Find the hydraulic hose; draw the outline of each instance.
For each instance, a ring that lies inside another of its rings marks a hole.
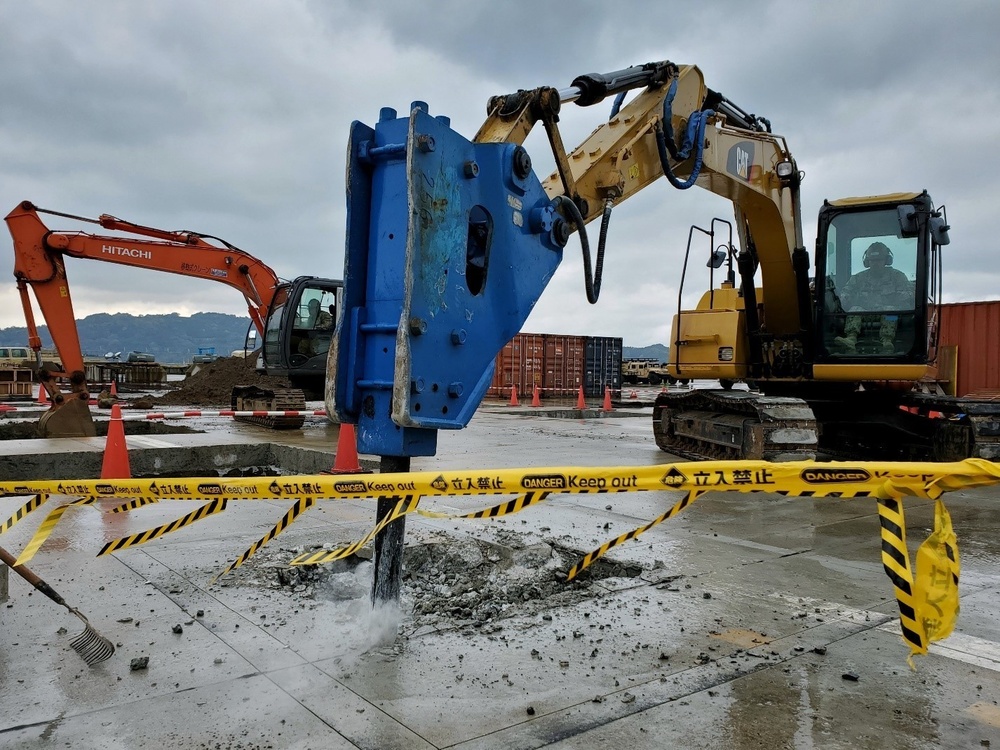
[[[675,145],[671,123],[672,117],[672,103],[676,90],[676,78],[671,84],[664,101],[662,118],[654,126],[658,153],[664,174],[671,185],[678,189],[688,189],[695,184],[703,164],[704,134],[707,118],[714,115],[714,110],[705,110],[693,112],[689,117],[684,139],[680,149]],[[670,165],[668,155],[678,161],[686,160],[691,154],[693,148],[695,160],[691,174],[685,182],[676,177]]]
[[[603,277],[603,269],[607,235],[613,203],[609,198],[605,203],[599,236],[599,243],[596,256],[596,264],[592,266],[590,246],[583,216],[573,200],[563,194],[555,197],[553,201],[556,208],[565,207],[570,219],[577,227],[580,237],[583,260],[585,287],[588,302],[593,305],[598,301]]]

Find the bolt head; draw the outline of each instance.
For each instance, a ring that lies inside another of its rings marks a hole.
[[[551,235],[554,242],[560,247],[565,247],[568,242],[570,234],[570,226],[565,220],[560,217],[555,219],[553,226]]]
[[[523,147],[519,146],[514,150],[513,161],[513,167],[514,175],[519,179],[525,179],[530,175],[532,166],[530,155]]]

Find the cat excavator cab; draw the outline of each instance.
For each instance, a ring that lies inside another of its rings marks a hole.
[[[66,258],[89,259],[171,273],[223,283],[239,290],[247,302],[250,319],[262,342],[258,369],[265,374],[287,378],[291,387],[279,389],[239,386],[232,395],[241,410],[262,412],[305,409],[305,396],[323,398],[327,353],[333,333],[332,323],[339,311],[343,282],[306,275],[286,282],[262,261],[219,238],[194,232],[162,230],[132,223],[106,214],[94,219],[43,209],[24,200],[5,217],[13,240],[15,259],[14,272],[28,330],[30,348],[37,354],[40,383],[48,392],[51,406],[38,423],[41,437],[94,436],[95,428],[89,406],[90,397],[66,268]],[[61,370],[41,367],[41,345],[28,290],[33,291],[61,361]],[[99,225],[104,229],[127,233],[134,237],[94,235],[81,232],[52,231],[42,222],[41,213]],[[257,416],[237,418],[275,428],[301,427],[304,416]],[[69,380],[69,392],[61,391],[60,381]]]

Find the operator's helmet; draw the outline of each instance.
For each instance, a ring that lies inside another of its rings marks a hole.
[[[888,246],[881,242],[873,242],[865,252],[863,258],[863,264],[865,268],[870,268],[873,261],[878,261],[878,266],[891,266],[893,262],[893,255]]]

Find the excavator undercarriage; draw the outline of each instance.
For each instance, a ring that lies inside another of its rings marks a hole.
[[[692,459],[828,460],[955,461],[973,457],[996,460],[1000,457],[1000,402],[918,393],[901,393],[889,398],[881,391],[860,391],[839,398],[770,396],[753,392],[696,390],[684,392],[662,392],[656,399],[653,412],[653,430],[657,445],[666,452]]]
[[[270,389],[252,385],[236,385],[232,391],[231,404],[233,409],[239,412],[259,412],[259,414],[234,416],[236,421],[254,424],[273,429],[297,429],[303,426],[305,419],[303,413],[306,407],[305,397],[302,390],[293,388],[281,389]],[[293,411],[298,413],[294,415],[277,415],[272,412]]]

